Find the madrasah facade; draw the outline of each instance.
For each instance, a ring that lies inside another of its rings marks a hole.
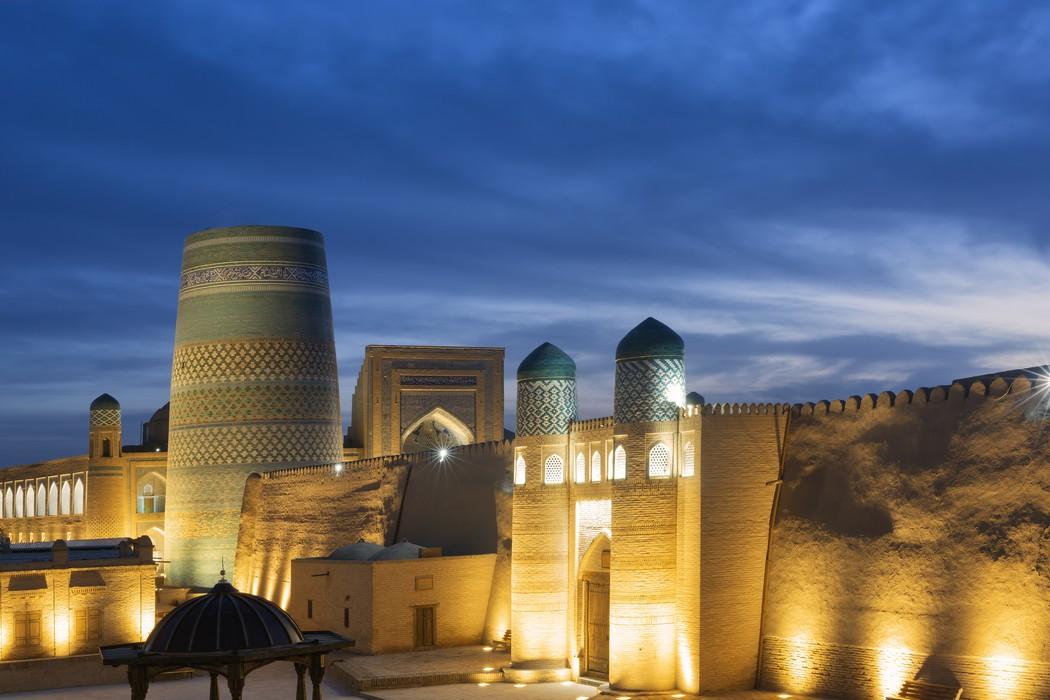
[[[930,573],[908,568],[934,551],[934,577],[954,569],[932,534],[916,539],[905,518],[920,522],[935,488],[922,480],[903,492],[898,483],[926,470],[958,471],[968,464],[959,452],[1006,434],[1026,478],[1049,483],[1045,445],[1034,442],[1040,420],[1028,402],[1039,379],[1031,369],[957,380],[948,385],[804,404],[709,404],[686,389],[683,341],[672,329],[650,317],[629,331],[617,346],[612,416],[586,420],[577,417],[575,363],[551,343],[542,344],[518,365],[516,435],[503,430],[503,349],[369,345],[353,396],[351,425],[344,434],[323,238],[312,230],[275,227],[206,229],[189,237],[184,248],[169,402],[143,428],[140,445],[124,445],[119,402],[105,393],[89,406],[88,454],[0,470],[0,526],[13,543],[150,536],[167,586],[208,586],[224,561],[238,586],[295,609],[291,560],[319,556],[360,539],[384,547],[406,539],[453,554],[496,554],[480,641],[510,640],[512,660],[504,679],[526,682],[587,676],[607,680],[611,692],[686,692],[755,688],[873,697],[925,668],[934,655],[978,697],[1021,698],[1050,689],[1050,624],[1020,632],[989,621],[1018,614],[1048,622],[1047,587],[1028,549],[989,558],[986,541],[959,536],[951,552],[980,551],[994,575],[983,586],[985,602],[943,613],[950,592],[930,586]],[[1017,517],[1004,524],[971,508],[962,526],[987,532],[1002,546],[1016,539]],[[1049,497],[1035,488],[984,510],[1050,514]],[[824,580],[815,571],[862,569],[868,560],[886,565],[857,582]],[[899,620],[926,620],[934,609],[943,611],[931,631]],[[994,665],[1005,656],[1020,670],[1004,672]],[[1006,585],[1000,575],[1012,568],[1021,577]]]

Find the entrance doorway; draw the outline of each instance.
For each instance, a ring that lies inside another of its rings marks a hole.
[[[609,536],[604,531],[595,538],[580,561],[577,607],[580,627],[578,633],[580,672],[586,676],[604,680],[608,678],[610,666],[609,651],[610,583],[611,546]]]
[[[586,672],[590,675],[608,676],[609,666],[609,581],[601,582],[589,580],[585,582],[586,613],[585,648]]]
[[[435,646],[436,631],[436,606],[421,606],[414,608],[414,645],[416,649],[425,648],[430,648]]]

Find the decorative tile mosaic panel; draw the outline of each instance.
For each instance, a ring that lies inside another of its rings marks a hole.
[[[328,282],[326,270],[322,267],[298,264],[274,264],[248,264],[212,266],[194,269],[182,273],[180,281],[180,290],[184,291],[195,287],[226,283],[249,282],[276,282],[295,283],[327,288]]]
[[[556,379],[522,381],[518,383],[517,426],[517,434],[522,437],[533,435],[551,435],[567,433],[570,421],[576,418],[576,385],[574,380]]]
[[[177,347],[174,356],[172,375],[172,386],[203,382],[231,382],[280,379],[311,380],[319,379],[330,380],[337,375],[336,357],[331,343],[282,340],[252,340],[193,344]]]
[[[615,379],[614,420],[618,423],[630,423],[675,420],[678,414],[678,405],[667,397],[681,394],[685,384],[684,361],[680,359],[655,358],[642,360],[628,360],[617,362]]]
[[[451,375],[441,376],[405,375],[400,378],[400,384],[403,386],[477,386],[477,376],[459,376]]]
[[[96,409],[90,411],[90,425],[92,428],[101,427],[118,427],[121,423],[121,414],[120,409]]]

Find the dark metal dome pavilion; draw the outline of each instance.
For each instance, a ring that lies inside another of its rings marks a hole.
[[[183,602],[158,623],[145,642],[100,648],[104,665],[127,666],[132,700],[144,700],[148,691],[149,681],[161,672],[174,668],[187,667],[206,671],[211,675],[210,700],[219,700],[218,676],[225,676],[233,700],[241,700],[246,674],[277,660],[293,661],[297,675],[297,700],[305,700],[304,674],[308,671],[313,685],[313,699],[320,700],[326,653],[354,645],[352,641],[332,632],[302,632],[291,617],[277,605],[263,598],[239,592],[223,577],[207,594]]]

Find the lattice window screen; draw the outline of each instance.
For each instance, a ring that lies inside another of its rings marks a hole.
[[[591,462],[591,482],[601,482],[602,463],[600,453],[596,451],[592,453]]]
[[[585,483],[587,478],[586,473],[586,459],[584,453],[580,452],[577,455],[575,462],[575,479],[577,483]]]
[[[671,474],[671,453],[669,448],[663,443],[657,443],[650,449],[649,456],[648,472],[650,477],[655,478],[669,477]]]
[[[687,442],[683,450],[683,459],[681,471],[681,476],[686,477],[694,476],[695,472],[695,448],[692,442]]]
[[[564,483],[564,460],[558,455],[549,455],[544,462],[544,484],[557,484]]]
[[[525,484],[526,478],[526,463],[523,456],[519,455],[515,461],[514,476],[514,483],[517,485],[521,485]]]
[[[613,461],[613,479],[626,479],[627,460],[626,453],[622,445],[618,445],[614,450]]]

